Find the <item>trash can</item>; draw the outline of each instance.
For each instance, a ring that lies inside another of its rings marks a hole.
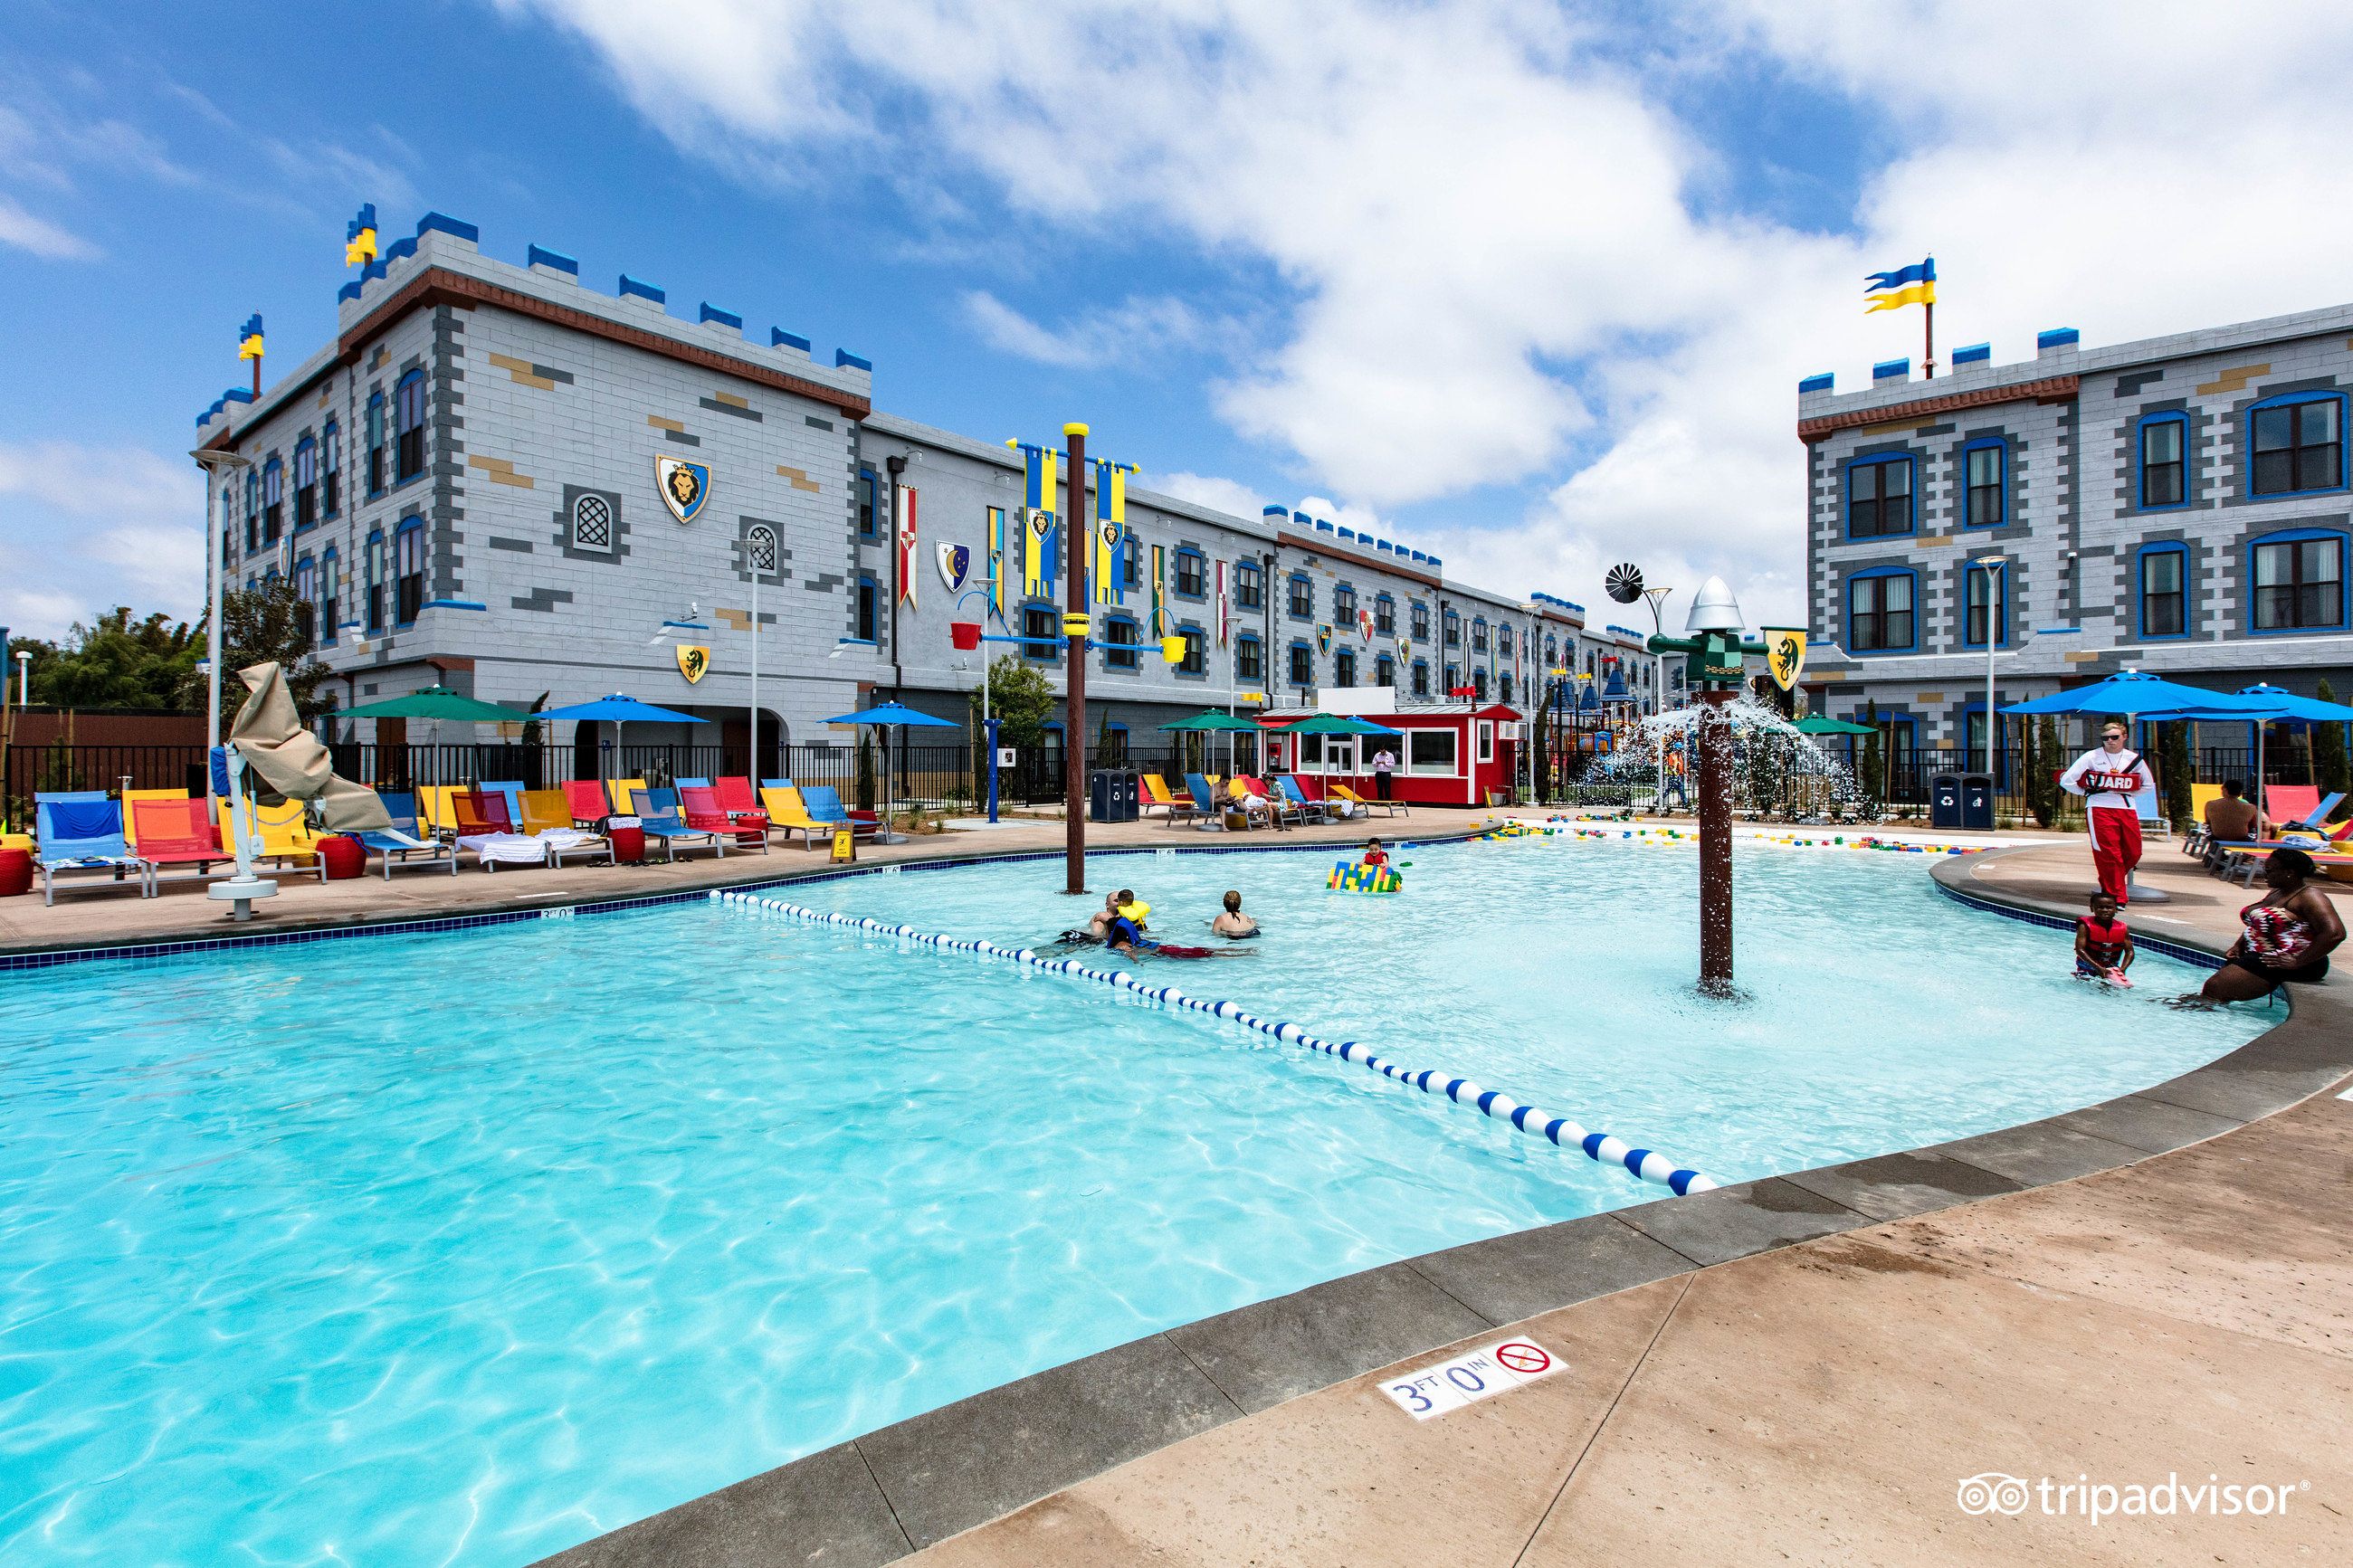
[[[1090,773],[1089,810],[1090,819],[1099,823],[1134,822],[1140,817],[1140,775],[1126,770],[1097,769]]]
[[[365,868],[366,854],[361,843],[354,837],[338,835],[323,837],[318,841],[317,852],[322,866],[324,880],[349,879],[362,877]]]
[[[1964,774],[1961,781],[1961,826],[1967,829],[1990,831],[1995,828],[1994,780],[1991,774],[1980,773]]]
[[[1961,775],[1948,773],[1934,775],[1931,787],[1931,826],[1939,828],[1960,828],[1963,825]]]

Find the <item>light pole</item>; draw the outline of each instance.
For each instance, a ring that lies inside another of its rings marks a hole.
[[[1996,574],[2006,566],[2006,558],[1989,555],[1971,563],[1971,570],[1983,569],[1986,573],[1986,644],[1988,651],[1988,666],[1986,697],[1986,772],[1990,781],[1994,773],[1994,727],[1996,723],[1995,693],[1995,654],[2000,620],[2000,601],[1997,591],[2000,581]]]
[[[224,582],[220,530],[223,525],[216,508],[217,478],[224,472],[231,473],[251,467],[251,459],[235,452],[201,447],[189,454],[205,470],[206,479],[208,604],[207,747],[220,744],[220,697]]]

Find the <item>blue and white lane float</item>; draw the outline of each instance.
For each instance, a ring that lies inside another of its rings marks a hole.
[[[1639,1178],[1670,1188],[1677,1195],[1716,1189],[1719,1183],[1654,1151],[1634,1147],[1608,1133],[1590,1131],[1568,1119],[1550,1117],[1539,1110],[1440,1068],[1415,1069],[1381,1059],[1361,1042],[1331,1042],[1314,1037],[1294,1024],[1261,1018],[1233,1003],[1189,996],[1174,986],[1148,986],[1125,971],[1101,971],[1069,958],[1050,958],[982,939],[959,939],[869,918],[828,911],[744,893],[712,890],[709,900],[801,920],[904,939],[948,950],[1008,960],[1046,972],[1068,974],[1237,1023],[1273,1037],[1354,1063],[1399,1083],[1465,1105],[1560,1147],[1577,1149],[1599,1163],[1620,1166]]]

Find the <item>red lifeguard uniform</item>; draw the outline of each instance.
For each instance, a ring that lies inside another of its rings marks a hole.
[[[2113,751],[2104,745],[2083,754],[2062,776],[2063,788],[2086,799],[2088,824],[2100,887],[2122,906],[2128,903],[2129,876],[2143,854],[2137,796],[2154,796],[2155,779],[2142,756],[2119,743]]]

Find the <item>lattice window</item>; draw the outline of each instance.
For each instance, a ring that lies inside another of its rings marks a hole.
[[[610,552],[613,547],[613,526],[610,507],[602,497],[593,494],[582,494],[575,500],[573,515],[573,545],[579,550]]]
[[[762,576],[773,576],[776,569],[777,541],[774,530],[759,525],[749,530],[745,536],[745,547],[749,571]]]

